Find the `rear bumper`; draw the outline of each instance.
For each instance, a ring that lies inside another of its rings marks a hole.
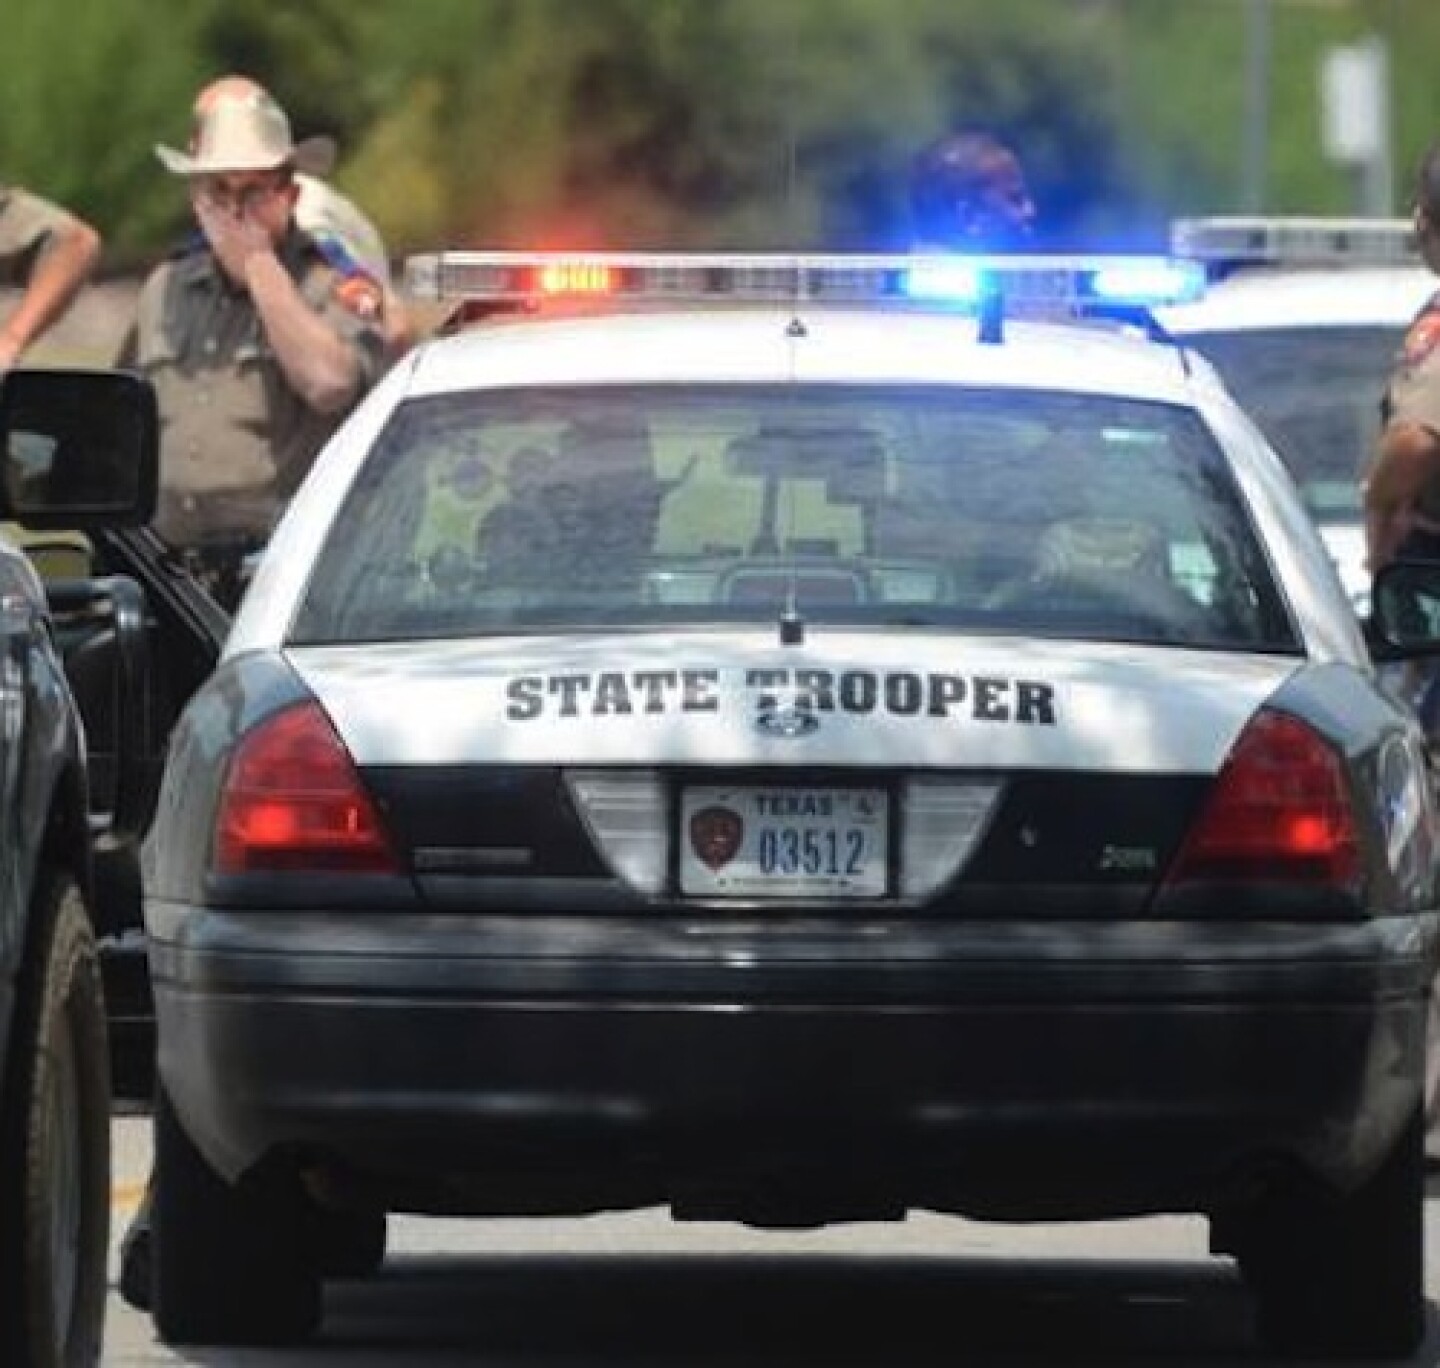
[[[233,916],[176,912],[173,937],[151,941],[164,1081],[189,1131],[220,1171],[235,1176],[276,1150],[294,1151],[377,1185],[392,1204],[434,1209],[539,1212],[672,1202],[705,1210],[752,1190],[815,1191],[819,1207],[928,1206],[999,1218],[1063,1218],[1211,1208],[1276,1164],[1297,1164],[1339,1186],[1358,1180],[1378,1161],[1423,1093],[1427,1002],[1435,939],[1433,918],[1326,926],[1074,925],[660,927],[632,919]]]

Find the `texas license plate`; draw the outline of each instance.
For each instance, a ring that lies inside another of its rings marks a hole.
[[[688,786],[682,790],[679,839],[681,891],[692,896],[805,899],[880,898],[887,892],[888,798],[884,789]]]

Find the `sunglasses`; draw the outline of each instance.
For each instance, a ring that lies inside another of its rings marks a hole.
[[[201,178],[197,186],[197,194],[215,207],[231,209],[244,213],[257,209],[287,189],[291,182],[288,176],[247,177],[213,176]]]

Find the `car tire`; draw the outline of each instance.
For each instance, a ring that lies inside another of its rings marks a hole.
[[[0,1363],[37,1368],[62,1368],[99,1361],[106,1301],[110,1211],[110,1095],[104,1001],[93,929],[77,886],[68,875],[42,869],[38,879],[0,1103]]]
[[[386,1212],[378,1210],[338,1210],[316,1207],[316,1244],[322,1274],[327,1278],[360,1279],[375,1274],[384,1263],[388,1231]]]
[[[153,1317],[159,1337],[168,1344],[215,1345],[284,1345],[302,1342],[318,1328],[322,1317],[321,1280],[308,1202],[297,1175],[287,1170],[256,1171],[236,1184],[227,1183],[204,1159],[179,1120],[163,1086],[157,1088],[155,1115],[155,1193],[151,1247],[153,1263]]]
[[[1336,1358],[1406,1358],[1420,1345],[1425,1333],[1424,1251],[1424,1117],[1418,1107],[1380,1167],[1356,1190],[1343,1195],[1314,1189],[1277,1194],[1248,1216],[1235,1242],[1241,1272],[1257,1301],[1257,1329],[1264,1348],[1279,1355]]]

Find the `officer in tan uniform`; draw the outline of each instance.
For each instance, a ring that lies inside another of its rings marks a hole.
[[[97,230],[74,214],[24,189],[0,185],[0,284],[22,290],[17,304],[0,323],[0,374],[17,363],[33,343],[64,314],[90,276],[101,251],[101,237]]]
[[[1362,486],[1369,563],[1372,573],[1396,557],[1440,560],[1440,294],[1438,290],[1422,307],[1410,325],[1395,361],[1381,405],[1381,432]],[[1420,253],[1430,270],[1440,275],[1440,144],[1434,145],[1422,159],[1417,178],[1414,221]],[[1440,741],[1440,691],[1434,662],[1417,661],[1392,676],[1395,688],[1413,702],[1434,748]],[[1432,989],[1427,1068],[1427,1126],[1425,1144],[1427,1168],[1440,1166],[1440,985]]]
[[[163,165],[186,180],[201,237],[157,268],[142,286],[135,321],[121,349],[120,363],[143,371],[156,386],[162,425],[161,486],[156,528],[172,546],[191,552],[201,568],[262,544],[323,444],[384,368],[388,353],[382,325],[383,287],[359,266],[338,267],[295,222],[296,176],[311,155],[310,145],[293,142],[288,117],[268,93],[258,89],[213,100],[198,121],[191,151],[156,147]]]
[[[1398,555],[1440,559],[1440,294],[1439,290],[1424,305],[1410,325],[1393,368],[1381,407],[1382,428],[1376,449],[1362,483],[1369,562],[1372,573]],[[1414,221],[1420,253],[1430,270],[1440,275],[1440,147],[1438,143],[1422,159],[1417,180]]]
[[[241,583],[234,571],[237,554],[260,546],[324,442],[378,377],[389,355],[381,325],[382,286],[364,270],[339,268],[295,222],[296,173],[312,162],[312,144],[295,144],[286,114],[267,92],[256,87],[221,94],[203,104],[190,151],[156,148],[166,169],[186,178],[202,239],[158,267],[145,282],[120,360],[145,372],[156,386],[162,428],[161,495],[156,528],[233,608]],[[153,1197],[150,1187],[122,1242],[120,1291],[130,1304],[146,1309],[150,1298],[150,1222]]]
[[[347,274],[358,268],[380,284],[383,297],[382,319],[391,355],[399,355],[413,342],[413,330],[404,305],[393,286],[389,255],[381,233],[361,208],[322,177],[332,170],[337,148],[329,137],[311,137],[297,144],[297,152],[314,171],[296,170],[294,179],[299,189],[294,214],[297,225],[312,237],[333,265]],[[252,98],[266,93],[265,88],[248,76],[230,73],[212,80],[197,94],[192,111],[197,127],[212,103],[235,98]]]

